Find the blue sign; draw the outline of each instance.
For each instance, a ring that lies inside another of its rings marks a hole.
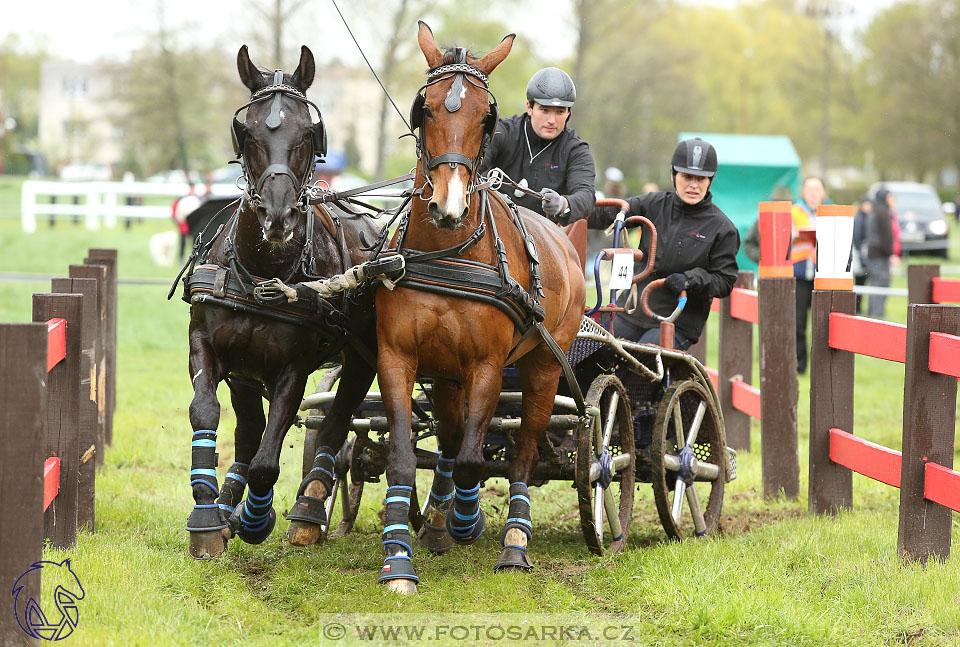
[[[72,570],[69,557],[62,562],[41,561],[33,563],[28,570],[19,576],[13,587],[14,609],[18,624],[28,636],[47,641],[58,641],[70,636],[78,624],[79,618],[78,602],[85,597],[85,592],[78,578]],[[25,585],[20,583],[29,573],[42,569],[44,578],[54,577],[57,584],[53,592],[53,596],[56,614],[48,607],[49,616],[44,611],[39,603],[32,597],[20,598]]]

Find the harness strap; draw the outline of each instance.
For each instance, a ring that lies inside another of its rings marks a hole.
[[[571,391],[571,395],[574,399],[577,405],[578,411],[581,416],[586,415],[586,411],[585,404],[582,392],[571,367],[565,355],[562,350],[550,334],[542,324],[538,322],[535,326],[546,344],[560,364],[569,387]]]

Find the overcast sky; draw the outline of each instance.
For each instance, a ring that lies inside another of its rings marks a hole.
[[[143,43],[146,35],[155,31],[158,0],[82,0],[5,0],[0,15],[0,40],[10,33],[18,33],[30,42],[42,42],[51,53],[63,58],[87,63],[105,57],[122,61]],[[234,0],[163,0],[166,23],[182,45],[212,40],[232,52],[250,33],[251,16],[243,14],[244,3]],[[530,39],[537,54],[544,60],[555,60],[571,55],[575,40],[570,2],[566,0],[527,0],[518,10],[512,9],[502,18],[522,37]],[[330,0],[315,0],[297,13],[298,25],[289,40],[308,44],[321,61],[337,51],[346,62],[363,63]],[[857,29],[862,29],[878,9],[894,4],[895,0],[844,0],[850,14],[837,22],[846,39]],[[370,16],[361,15],[350,0],[337,2],[364,48],[374,47],[368,28]],[[737,0],[706,0],[711,4],[733,6]],[[694,4],[696,0],[680,0]]]

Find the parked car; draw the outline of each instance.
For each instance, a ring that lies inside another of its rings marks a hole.
[[[873,200],[878,189],[884,187],[892,193],[896,200],[895,210],[900,225],[902,254],[905,257],[912,253],[937,255],[947,258],[949,249],[949,222],[936,190],[931,185],[914,182],[892,181],[872,184],[867,194]]]
[[[59,173],[59,179],[66,181],[107,181],[111,180],[112,174],[111,169],[107,166],[100,164],[77,162],[73,162],[62,167]]]

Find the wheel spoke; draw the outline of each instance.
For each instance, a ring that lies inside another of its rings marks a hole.
[[[686,497],[693,519],[696,532],[699,537],[706,533],[706,525],[698,495],[693,484],[686,491]]]
[[[684,441],[682,415],[679,398],[677,398],[674,404],[672,413],[673,415],[675,438],[676,446],[679,451],[683,446]]]
[[[324,530],[328,529],[329,525],[336,502],[339,488],[343,479],[334,476],[333,484],[330,492],[325,504],[325,514],[327,522],[325,524],[321,524],[321,528]]]
[[[629,467],[632,456],[630,453],[623,453],[613,457],[612,462],[612,468],[615,473],[621,472]]]
[[[620,523],[618,506],[613,491],[612,487],[608,487],[604,492],[603,498],[604,500],[604,506],[609,524],[612,538],[620,537],[622,534],[622,528]]]
[[[701,401],[697,409],[686,440],[686,444],[693,446],[696,441],[700,427],[706,411],[706,402]]]
[[[679,521],[681,517],[684,494],[686,487],[685,483],[678,475],[676,482],[674,493],[674,497],[672,509],[672,516],[675,521]]]
[[[602,447],[609,447],[612,436],[613,427],[616,420],[617,407],[619,403],[619,393],[615,388],[611,392],[610,402],[608,406],[607,417],[604,425],[602,441]]]
[[[604,492],[603,488],[598,483],[595,487],[594,496],[594,523],[597,535],[600,542],[602,545],[603,535],[603,528]]]

